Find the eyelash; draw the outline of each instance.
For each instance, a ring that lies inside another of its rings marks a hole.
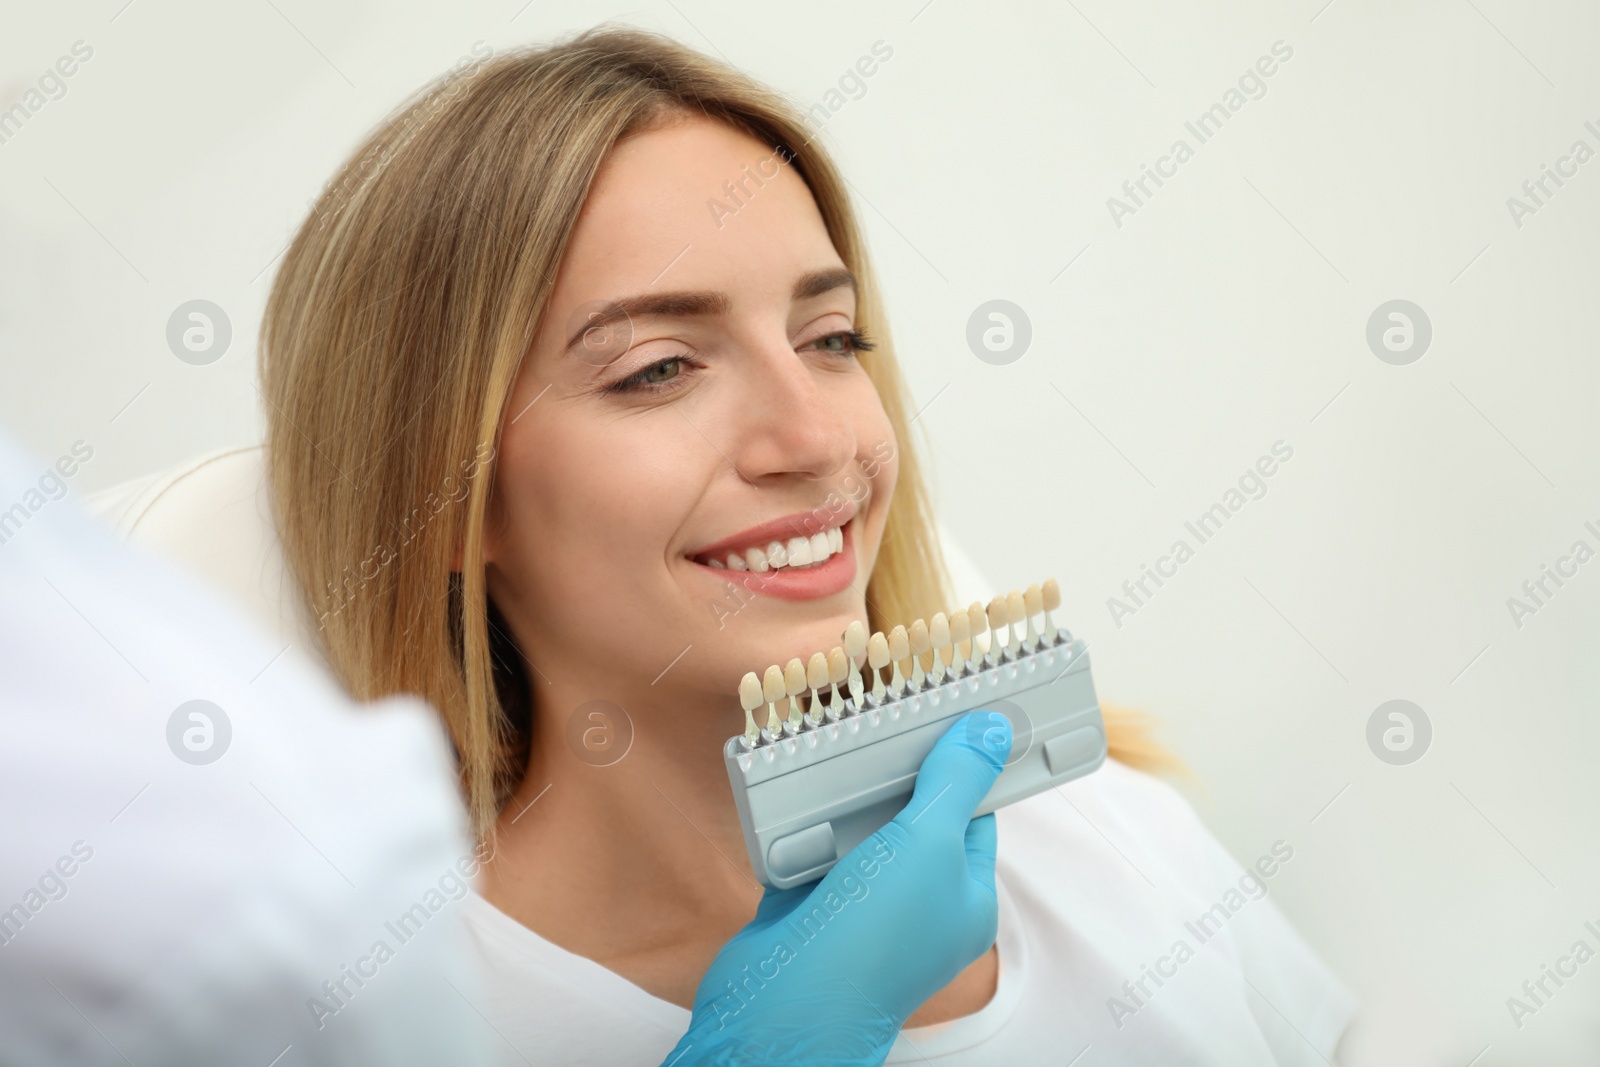
[[[640,392],[661,392],[675,387],[672,383],[678,380],[678,375],[663,382],[648,382],[647,376],[661,367],[675,363],[701,367],[686,354],[664,359],[607,387],[606,392],[621,394]],[[846,331],[839,331],[819,337],[813,344],[840,338],[845,339],[849,345],[847,350],[828,353],[842,356],[853,357],[861,352],[874,350],[875,344],[860,330],[851,329]]]

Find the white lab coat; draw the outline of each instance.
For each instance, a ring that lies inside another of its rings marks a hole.
[[[0,1062],[34,1064],[468,1064],[484,1062],[495,1036],[477,1013],[478,982],[460,951],[459,900],[475,869],[447,741],[433,711],[412,698],[357,709],[310,660],[289,653],[179,570],[136,555],[84,516],[46,460],[29,457],[0,434]]]

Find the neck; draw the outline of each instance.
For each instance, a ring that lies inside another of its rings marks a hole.
[[[594,685],[568,685],[553,675],[536,682],[533,747],[525,778],[500,816],[495,858],[485,866],[483,892],[493,903],[546,938],[593,958],[629,952],[640,943],[688,939],[708,924],[725,929],[731,913],[746,921],[761,893],[749,863],[722,756],[722,744],[740,728],[740,711],[731,698],[653,685],[621,687],[608,680],[607,691],[618,695],[612,704],[587,703]]]

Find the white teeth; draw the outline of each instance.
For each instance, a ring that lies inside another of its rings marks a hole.
[[[753,546],[743,551],[729,553],[725,559],[707,558],[705,563],[713,568],[763,573],[785,567],[805,567],[821,564],[843,549],[843,533],[841,527],[833,527],[807,537],[801,536],[782,541],[772,541],[764,548]]]

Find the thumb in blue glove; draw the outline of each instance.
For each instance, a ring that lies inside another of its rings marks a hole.
[[[1011,728],[1003,715],[975,711],[956,721],[934,746],[920,768],[911,800],[895,818],[853,848],[820,880],[786,890],[767,889],[754,919],[723,947],[699,986],[688,1031],[664,1063],[673,1067],[733,1063],[881,1065],[907,1017],[992,945],[999,925],[995,883],[996,831],[994,814],[971,818],[1002,769],[1011,747]]]

